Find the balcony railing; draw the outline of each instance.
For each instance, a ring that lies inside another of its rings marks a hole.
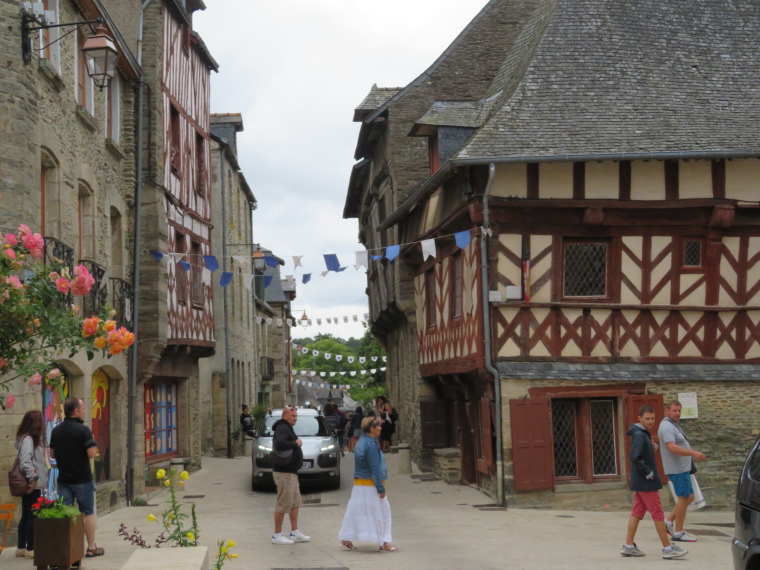
[[[108,290],[105,278],[107,272],[107,268],[91,260],[79,260],[80,264],[85,266],[96,281],[93,285],[89,294],[83,296],[82,311],[83,316],[90,317],[98,314],[99,309],[108,303]]]
[[[74,249],[58,239],[50,237],[44,237],[45,249],[44,261],[46,265],[53,265],[60,262],[72,272],[74,267]]]
[[[114,318],[119,326],[124,326],[131,330],[133,322],[131,305],[133,293],[133,288],[131,283],[119,278],[110,278],[111,290],[111,304],[116,313]]]

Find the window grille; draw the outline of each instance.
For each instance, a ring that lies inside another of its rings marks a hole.
[[[576,434],[576,407],[574,401],[552,400],[552,413],[555,477],[578,477]]]
[[[696,240],[690,240],[685,242],[684,249],[684,267],[702,267],[702,245],[700,241]]]
[[[593,469],[594,476],[605,475],[617,475],[616,449],[615,442],[614,404],[613,400],[592,400],[590,404]]]
[[[565,244],[564,257],[564,297],[602,297],[606,295],[607,269],[607,243],[569,243]]]

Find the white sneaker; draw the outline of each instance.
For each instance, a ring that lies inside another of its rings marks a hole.
[[[697,542],[697,538],[694,536],[689,534],[684,531],[680,531],[682,532],[675,534],[671,537],[671,541],[676,542],[674,541],[685,542]]]
[[[674,534],[675,534],[674,522],[667,519],[666,518],[664,522],[665,522],[667,533],[672,536]]]
[[[310,541],[310,537],[304,534],[299,530],[294,531],[296,532],[291,532],[287,537],[293,542],[306,542]]]
[[[272,535],[271,543],[275,544],[285,545],[290,544],[294,544],[294,541],[288,538],[280,533]]]
[[[680,548],[677,544],[672,544],[669,550],[663,549],[662,552],[662,557],[665,559],[672,559],[679,558],[685,556],[688,552],[688,550]]]

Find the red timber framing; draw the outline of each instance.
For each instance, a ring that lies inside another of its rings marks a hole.
[[[512,442],[512,465],[515,491],[532,491],[553,489],[559,484],[606,482],[622,480],[622,472],[628,473],[627,457],[630,451],[630,441],[627,437],[622,451],[618,444],[621,437],[637,419],[640,405],[652,405],[658,422],[653,430],[653,439],[656,443],[656,429],[663,417],[663,399],[661,395],[644,394],[644,385],[632,383],[586,387],[566,386],[531,388],[527,398],[509,400]],[[606,414],[601,422],[592,410],[595,405],[602,405]],[[568,409],[572,412],[570,417],[555,412]],[[659,473],[664,477],[661,463],[658,459]],[[618,411],[622,406],[622,419]]]

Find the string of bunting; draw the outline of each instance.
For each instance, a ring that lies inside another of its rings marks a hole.
[[[330,360],[334,355],[337,362],[341,362],[345,355],[328,353],[296,345],[293,345],[293,348],[305,355],[311,352],[312,356],[316,357],[322,354],[326,360]],[[387,362],[387,356],[374,356],[366,357],[362,356],[358,357],[352,356],[345,356],[348,363],[352,363],[356,360],[362,364],[368,361],[375,362],[382,359],[382,362]]]
[[[369,260],[378,261],[386,258],[391,264],[399,254],[402,247],[419,244],[422,251],[423,261],[430,257],[437,258],[437,249],[436,240],[444,239],[453,236],[456,246],[462,249],[466,248],[471,240],[471,232],[476,230],[465,230],[455,233],[424,240],[354,252],[355,256],[354,268],[358,271],[362,267],[369,270]],[[157,262],[161,262],[165,257],[173,259],[184,271],[189,272],[192,266],[185,258],[202,258],[204,270],[212,273],[218,270],[220,266],[217,256],[177,252],[164,252],[153,249],[148,251]],[[337,253],[322,254],[326,269],[318,273],[322,277],[326,277],[330,272],[338,273],[343,272],[348,266],[342,266]],[[220,273],[219,282],[220,286],[225,287],[231,283],[234,273],[227,271]],[[266,254],[263,258],[268,267],[277,267],[280,263],[280,259]],[[243,284],[246,289],[250,289],[252,281],[257,275],[253,273],[243,273]],[[303,259],[305,255],[292,255],[294,273],[297,268],[303,268]],[[242,255],[232,255],[231,260],[247,266],[250,260],[250,256]],[[264,289],[270,285],[274,275],[258,275],[262,278]],[[301,280],[303,284],[309,283],[314,273],[302,273]],[[479,228],[482,234],[490,234],[490,230]],[[285,279],[293,279],[294,275],[288,275]],[[371,252],[378,252],[377,256]]]
[[[365,387],[369,384],[367,383],[339,384],[332,384],[306,380],[299,378],[294,378],[295,383],[310,387],[314,387],[326,389],[343,390],[358,386]],[[314,371],[311,371],[311,375],[315,375]],[[385,368],[381,368],[380,370],[385,370]],[[362,371],[366,373],[368,371]]]
[[[313,321],[317,325],[322,325],[323,320],[328,324],[336,325],[341,324],[341,317],[335,317],[323,319],[321,318],[315,319],[301,319],[285,318],[287,319],[268,317],[255,317],[258,324],[265,324],[269,326],[276,324],[279,328],[285,324],[291,327],[298,326],[307,327],[312,325]],[[359,322],[359,315],[353,315],[342,316],[342,323]],[[369,319],[369,313],[363,313],[363,320],[366,321]]]

